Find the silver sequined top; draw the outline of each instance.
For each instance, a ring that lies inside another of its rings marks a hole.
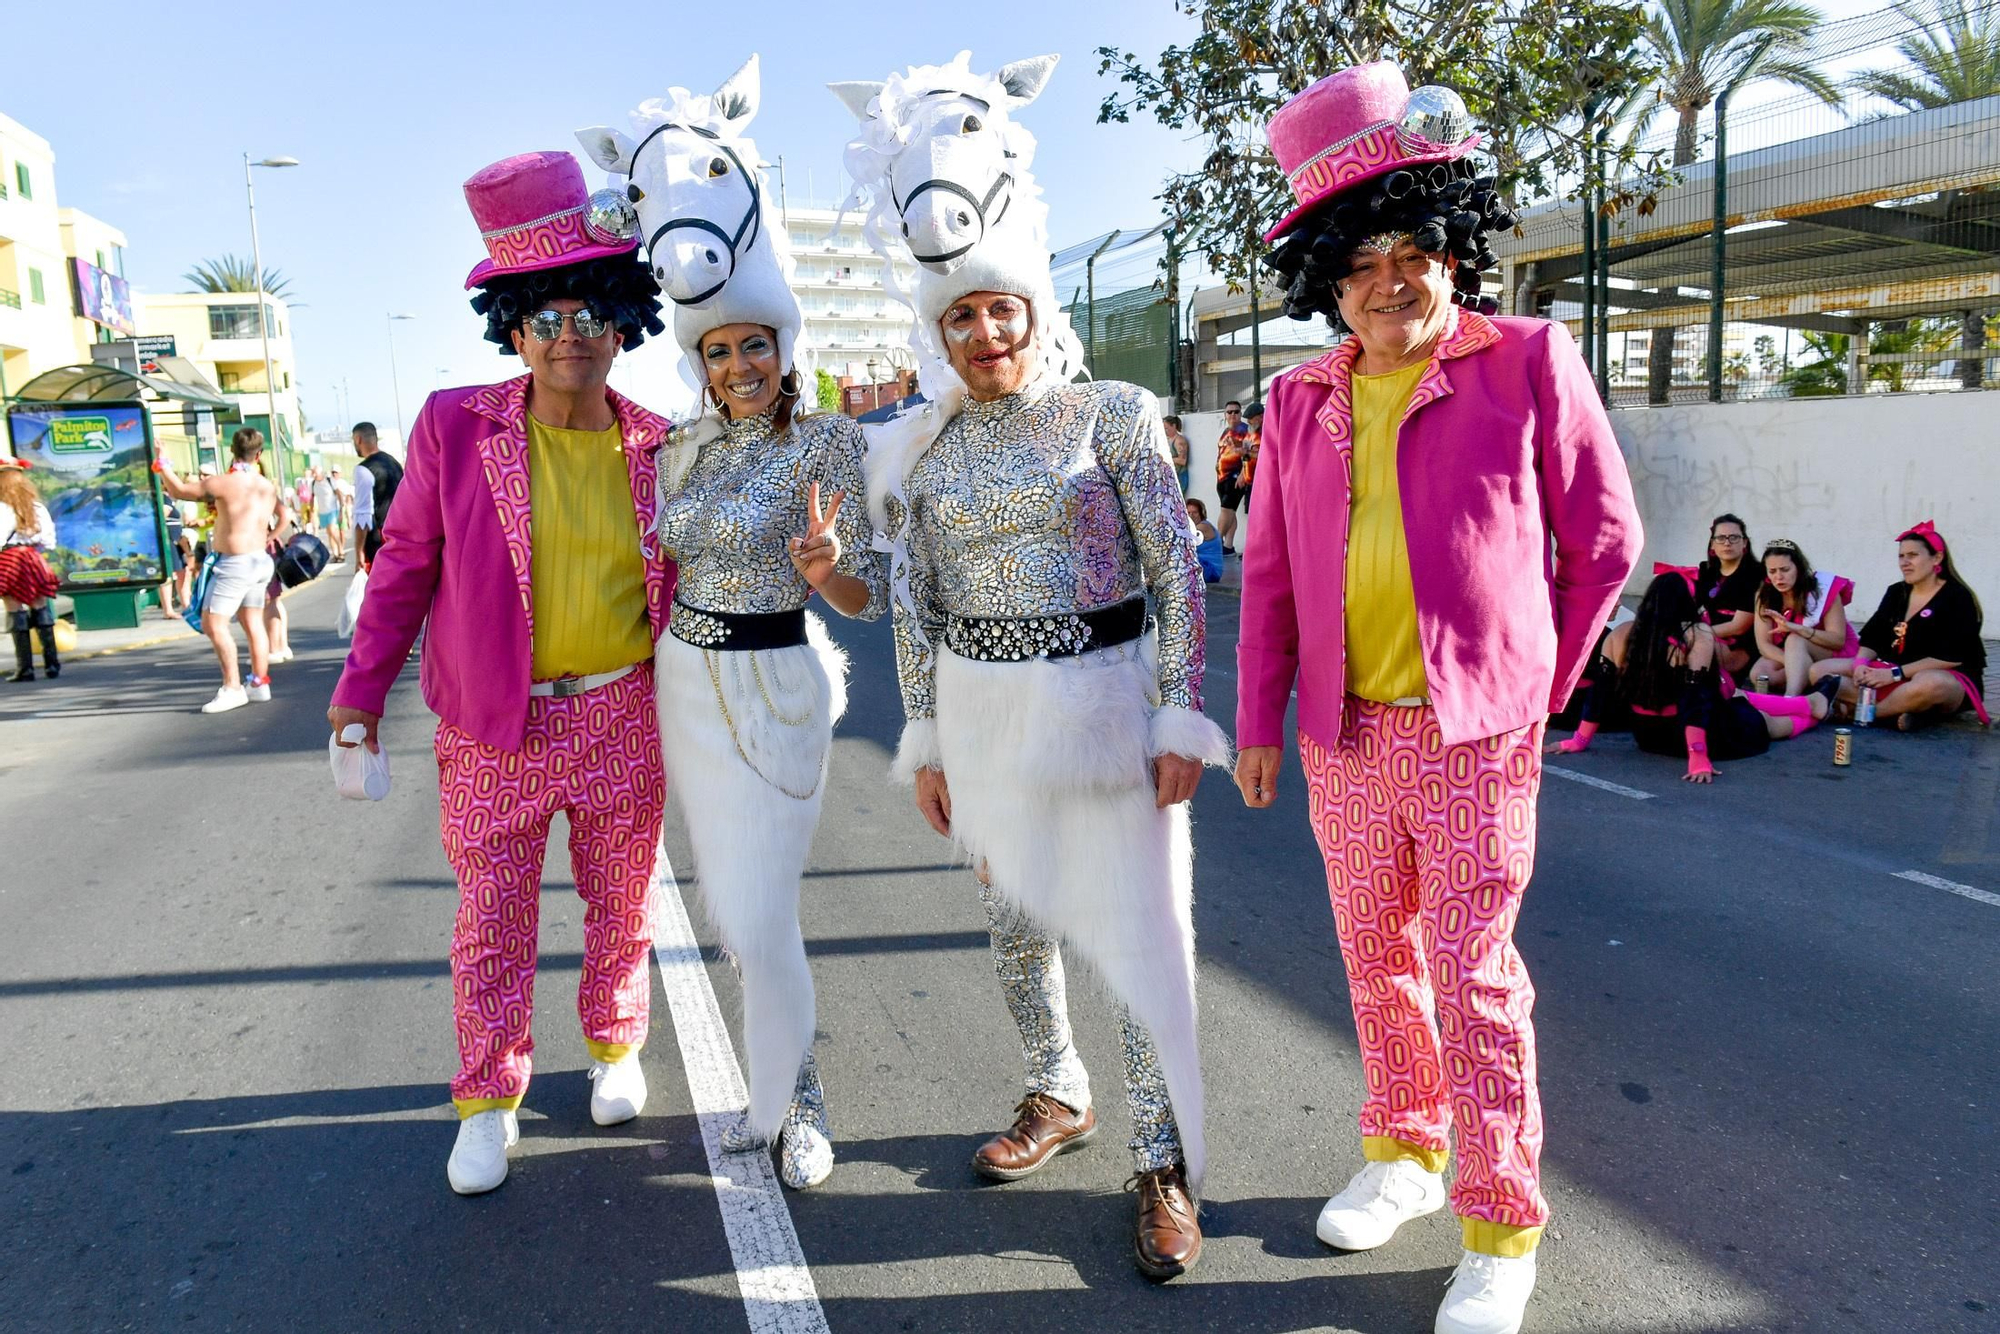
[[[902,498],[890,495],[887,515],[891,533],[913,517],[908,538],[910,596],[928,644],[918,637],[909,612],[899,605],[893,625],[906,716],[914,721],[934,715],[935,646],[941,642],[946,617],[1019,618],[1098,610],[1149,593],[1159,625],[1159,687],[1162,703],[1200,711],[1205,647],[1204,586],[1194,542],[1155,398],[1137,385],[1102,382],[1037,386],[988,404],[969,400],[909,473]]]
[[[847,493],[834,525],[843,550],[836,569],[866,582],[870,597],[859,618],[876,619],[887,607],[887,559],[874,551],[866,509],[863,468],[866,445],[858,427],[845,416],[823,413],[798,417],[784,437],[774,437],[772,414],[725,422],[722,436],[704,444],[677,493],[662,495],[656,522],[662,550],[679,565],[675,599],[698,609],[738,614],[780,613],[805,607],[812,590],[791,564],[788,543],[807,530],[809,485],[819,481],[823,507],[838,490]]]

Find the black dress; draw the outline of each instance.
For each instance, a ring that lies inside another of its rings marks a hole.
[[[1722,624],[1736,615],[1746,613],[1755,616],[1757,595],[1764,578],[1761,565],[1746,557],[1732,574],[1724,575],[1716,561],[1706,561],[1698,568],[1696,596],[1703,622],[1712,626]],[[1724,642],[1734,648],[1750,648],[1754,659],[1754,637],[1747,631],[1742,635],[1729,637]]]
[[[1584,704],[1583,718],[1601,725],[1618,716],[1626,720],[1639,750],[1682,759],[1687,755],[1685,728],[1692,726],[1704,728],[1710,760],[1718,762],[1764,754],[1770,747],[1770,737],[1763,715],[1740,696],[1723,697],[1719,672],[1715,668],[1688,674],[1677,702],[1665,712],[1651,713],[1626,703],[1618,689],[1619,671],[1608,659],[1600,657],[1594,667],[1594,677]]]
[[[1971,593],[1957,581],[1946,581],[1914,618],[1907,615],[1913,586],[1899,580],[1887,588],[1881,601],[1860,632],[1859,643],[1878,661],[1899,665],[1926,659],[1955,662],[1968,690],[1967,708],[1979,703],[1986,667],[1986,656],[1981,634],[1983,627],[1979,609]]]

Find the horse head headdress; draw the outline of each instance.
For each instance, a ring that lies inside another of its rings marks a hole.
[[[729,323],[760,323],[776,330],[782,368],[792,371],[803,316],[790,284],[792,265],[788,235],[768,200],[755,145],[744,133],[757,111],[759,96],[758,58],[754,55],[711,94],[698,96],[678,87],[643,103],[630,115],[633,135],[603,126],[577,131],[577,138],[599,166],[628,178],[627,195],[635,204],[654,273],[674,307],[674,328],[696,387],[707,383],[699,347],[703,335]]]
[[[934,400],[962,387],[945,354],[937,322],[951,302],[975,290],[1005,291],[1029,300],[1042,346],[1043,376],[1069,380],[1082,370],[1080,347],[1055,296],[1049,269],[1047,210],[1031,172],[1035,138],[1011,116],[1038,96],[1058,60],[1053,54],[1015,62],[986,75],[972,71],[967,51],[945,65],[911,67],[884,80],[829,85],[860,121],[860,132],[846,149],[845,162],[855,186],[847,204],[864,209],[864,236],[887,260],[890,289],[916,312],[911,339],[925,393]],[[916,275],[907,286],[896,275],[899,265]]]

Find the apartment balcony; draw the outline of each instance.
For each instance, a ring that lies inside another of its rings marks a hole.
[[[22,308],[22,299],[19,293],[11,290],[0,288],[0,307],[6,307],[18,310]]]

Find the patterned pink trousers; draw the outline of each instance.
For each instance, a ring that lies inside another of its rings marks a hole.
[[[1430,707],[1400,708],[1348,698],[1340,746],[1330,751],[1300,733],[1312,824],[1326,864],[1330,897],[1349,984],[1366,1087],[1359,1123],[1364,1137],[1398,1141],[1442,1156],[1455,1130],[1459,1163],[1450,1203],[1458,1217],[1512,1227],[1540,1227],[1548,1218],[1538,1163],[1543,1134],[1531,1013],[1535,993],[1511,937],[1524,889],[1533,872],[1542,724],[1448,747]]]
[[[500,751],[441,723],[434,743],[439,764],[442,842],[461,889],[451,956],[460,1067],[451,1089],[460,1114],[518,1106],[528,1086],[533,1046],[531,1030],[542,868],[552,816],[561,811],[568,818],[572,872],[586,907],[578,1008],[586,1041],[597,1059],[613,1059],[646,1040],[650,1001],[648,891],[661,830],[665,791],[650,661],[619,680],[579,696],[531,697],[522,751]]]

